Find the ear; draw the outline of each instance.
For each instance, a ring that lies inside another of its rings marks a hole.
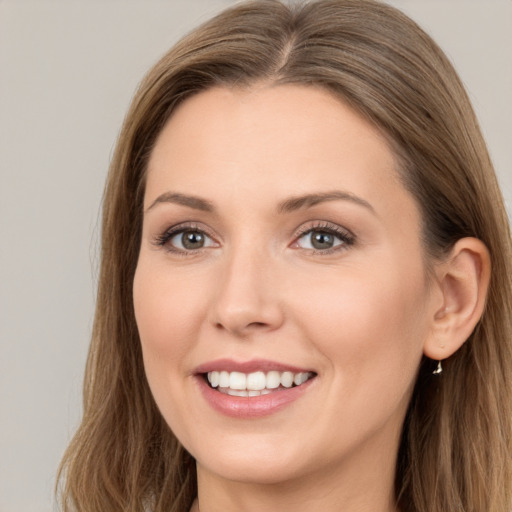
[[[435,300],[433,311],[431,332],[424,344],[424,354],[428,357],[435,360],[443,360],[450,356],[458,350],[470,336],[481,317],[485,306],[491,271],[491,266],[489,253],[483,242],[474,238],[465,238],[458,241],[450,252],[449,256],[436,266],[435,270],[436,278],[435,286],[438,292],[434,294]]]

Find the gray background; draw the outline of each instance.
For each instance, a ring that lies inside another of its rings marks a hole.
[[[0,0],[0,368],[0,512],[45,512],[53,510],[52,488],[59,459],[79,420],[81,383],[92,322],[97,263],[98,220],[103,183],[115,140],[130,99],[144,72],[179,36],[221,8],[234,2],[227,0],[102,0],[62,0],[58,1]],[[512,0],[404,0],[389,2],[402,8],[431,33],[452,59],[467,86],[476,108],[511,211],[512,199]]]

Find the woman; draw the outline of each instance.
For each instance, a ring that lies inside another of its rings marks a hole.
[[[102,261],[95,326],[86,375],[84,420],[64,459],[64,510],[102,511],[333,510],[356,511],[509,511],[511,507],[511,320],[511,239],[502,199],[478,125],[462,85],[442,52],[413,22],[396,10],[372,0],[323,0],[294,7],[263,0],[230,8],[183,39],[146,76],[131,106],[112,162],[104,203]]]

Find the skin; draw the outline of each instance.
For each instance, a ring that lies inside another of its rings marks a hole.
[[[412,196],[399,182],[395,157],[378,130],[326,91],[317,88],[263,85],[246,90],[214,88],[188,99],[176,111],[159,136],[148,166],[142,241],[134,283],[134,303],[148,381],[159,409],[176,436],[197,460],[200,511],[300,511],[388,512],[396,510],[393,491],[396,456],[403,421],[423,352],[442,358],[457,348],[439,337],[437,324],[451,325],[447,305],[458,305],[464,295],[445,286],[442,277],[450,272],[441,266],[439,281],[428,282],[420,236],[420,212]],[[228,417],[212,409],[199,392],[194,370],[198,365],[223,357],[241,361],[265,359],[313,370],[317,375],[302,397],[276,413],[252,420]],[[194,250],[179,249],[180,235],[160,246],[157,240],[174,225],[191,226],[207,234],[205,248]],[[339,191],[361,199],[332,199],[277,214],[277,207],[292,196]],[[311,228],[320,231],[327,225],[351,234],[351,243],[337,238],[332,251],[311,249]],[[207,211],[165,200],[171,192],[206,199],[215,210]],[[474,269],[471,246],[458,249],[458,268]],[[475,300],[472,316],[479,316]]]

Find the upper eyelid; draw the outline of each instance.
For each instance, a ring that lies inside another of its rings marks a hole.
[[[201,232],[205,234],[211,238],[215,239],[217,238],[209,228],[205,226],[201,223],[193,221],[187,221],[185,222],[176,224],[164,230],[162,234],[176,235],[182,232],[187,231],[197,231]]]
[[[306,226],[301,226],[297,231],[294,237],[298,238],[316,230],[320,231],[322,229],[336,234],[343,235],[356,239],[354,233],[350,230],[338,224],[327,221],[314,221],[314,223]]]

